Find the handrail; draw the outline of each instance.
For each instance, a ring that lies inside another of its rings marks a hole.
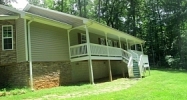
[[[127,55],[127,56],[126,58],[124,53],[122,53],[122,57],[128,60],[131,58],[129,57],[133,55],[127,51],[122,49],[122,51],[126,53]]]
[[[144,74],[143,63],[144,65],[143,59],[143,55],[140,55],[140,58],[138,64],[140,72],[140,75],[141,77],[143,72]]]
[[[128,50],[137,57],[135,58],[137,59],[133,59],[136,60],[138,63],[139,59],[139,55],[135,52],[131,50]]]
[[[70,46],[70,48],[78,47],[83,46],[88,44],[86,43],[82,43],[84,44],[81,44]]]
[[[129,67],[133,67],[133,62],[132,55],[130,58],[127,66]]]

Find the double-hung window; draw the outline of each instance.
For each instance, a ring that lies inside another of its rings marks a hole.
[[[5,50],[13,50],[13,26],[11,25],[3,25],[2,28],[2,49]]]
[[[86,39],[86,34],[81,33],[81,43],[86,43],[87,42]]]
[[[108,38],[108,46],[113,46],[112,40],[109,40]]]
[[[103,38],[99,38],[99,44],[104,45],[105,45],[105,39]]]
[[[113,44],[114,47],[118,47],[118,42],[117,41],[113,41],[114,46]]]

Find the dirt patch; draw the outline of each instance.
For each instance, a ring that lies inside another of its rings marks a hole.
[[[138,78],[132,79],[125,78],[122,78],[114,80],[111,82],[106,82],[94,84],[94,88],[90,90],[78,91],[73,92],[64,94],[62,95],[47,95],[40,98],[34,100],[41,100],[46,99],[46,100],[54,98],[63,99],[72,98],[86,96],[91,95],[95,95],[105,93],[113,92],[127,89],[133,85],[136,84],[139,79]]]

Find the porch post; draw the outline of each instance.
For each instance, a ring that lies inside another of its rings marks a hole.
[[[85,24],[86,35],[87,47],[88,56],[89,58],[88,62],[89,66],[89,75],[90,83],[93,84],[94,84],[93,70],[92,63],[91,54],[91,50],[90,52],[91,48],[90,50],[90,44],[89,33],[88,28]]]
[[[141,50],[143,54],[143,47],[141,43],[140,46],[141,44]]]
[[[69,53],[69,57],[71,60],[71,56],[70,43],[70,38],[69,33],[70,35],[70,30],[67,31],[68,37],[68,41]]]
[[[109,75],[109,80],[112,81],[112,77],[111,64],[110,60],[108,58],[108,63]],[[109,55],[108,42],[107,39],[107,33],[105,31],[105,36],[107,48],[107,53],[109,57]]]
[[[124,68],[124,66],[122,66],[122,73],[123,77],[125,77]],[[121,40],[119,36],[118,35],[119,41],[119,45],[121,49]]]
[[[128,42],[127,38],[126,41],[127,46],[126,44],[127,47],[127,51],[129,49]]]
[[[135,49],[137,52],[137,46],[134,40]]]
[[[118,35],[119,41],[119,46],[121,49],[121,40],[119,36]]]

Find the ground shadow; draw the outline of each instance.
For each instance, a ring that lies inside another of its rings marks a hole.
[[[64,85],[61,86],[80,86],[90,84],[90,82],[88,81],[82,81],[80,82],[72,83]],[[109,77],[103,77],[105,78],[94,79],[94,84],[98,84],[107,82],[111,82],[109,79]],[[120,78],[124,78],[120,75],[116,75],[112,77],[112,81],[116,80]]]

